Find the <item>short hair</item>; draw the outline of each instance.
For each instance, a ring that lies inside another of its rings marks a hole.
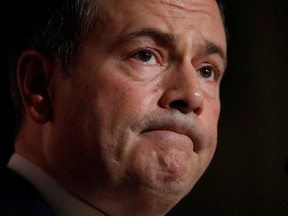
[[[225,10],[227,9],[226,5],[223,0],[216,0],[217,4],[218,4],[222,19],[224,26],[225,27],[227,27],[225,23],[226,23],[225,19],[226,21],[225,14]]]
[[[42,53],[49,58],[57,60],[63,68],[63,77],[69,76],[72,67],[80,49],[82,41],[93,26],[93,20],[96,16],[100,4],[100,0],[17,0],[10,3],[13,4],[10,8],[11,22],[9,32],[11,36],[10,40],[9,55],[9,65],[10,87],[11,98],[13,103],[16,124],[15,127],[16,134],[21,124],[22,118],[23,104],[19,90],[17,80],[17,64],[22,52],[27,49],[33,49]],[[16,3],[17,7],[13,7]]]
[[[19,129],[22,119],[23,104],[19,90],[17,80],[17,62],[22,52],[27,49],[33,49],[42,53],[48,57],[56,60],[60,63],[64,70],[62,75],[64,78],[70,76],[76,58],[81,47],[82,41],[93,27],[93,21],[96,17],[100,9],[100,4],[101,0],[20,0],[15,0],[11,6],[10,13],[13,17],[10,19],[17,21],[11,25],[11,45],[9,51],[9,62],[10,88],[11,96],[13,104],[16,123],[15,128],[16,133]],[[223,1],[217,0],[222,16],[224,23]],[[13,7],[16,3],[17,8]]]

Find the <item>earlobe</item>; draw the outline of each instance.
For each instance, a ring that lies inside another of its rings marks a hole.
[[[22,55],[19,60],[17,72],[19,89],[21,93],[23,102],[26,110],[31,119],[38,123],[43,124],[47,123],[51,118],[52,114],[51,99],[48,89],[51,79],[51,60],[50,60],[42,54],[36,51],[32,50],[26,50]]]

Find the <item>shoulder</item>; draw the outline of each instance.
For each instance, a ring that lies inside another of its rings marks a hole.
[[[31,199],[22,197],[15,197],[3,195],[0,194],[0,215],[3,216],[8,216],[12,215],[17,216],[23,215],[40,216],[55,216],[55,215],[52,211],[45,203],[38,200]]]
[[[16,215],[47,216],[53,216],[55,215],[38,193],[26,180],[17,174],[7,168],[2,168],[1,170],[0,191],[0,216],[13,215],[18,216]]]

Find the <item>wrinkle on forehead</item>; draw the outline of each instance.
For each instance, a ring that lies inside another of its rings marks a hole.
[[[164,5],[168,5],[183,10],[193,12],[199,11],[207,9],[210,7],[217,5],[216,1],[214,0],[160,0],[160,3]],[[214,1],[214,5],[213,3]]]
[[[171,15],[179,17],[189,17],[196,13],[208,14],[210,16],[215,16],[215,18],[219,18],[218,15],[220,16],[218,5],[216,1],[217,0],[150,0],[146,1],[146,3],[150,3],[154,5],[154,7],[159,7],[160,4],[163,7],[167,6],[171,8],[167,11],[170,16],[172,16]]]
[[[140,24],[145,28],[149,27],[158,28],[165,32],[173,32],[174,35],[182,35],[185,33],[189,33],[192,38],[196,39],[193,35],[199,34],[204,36],[198,38],[207,38],[208,35],[211,41],[216,41],[212,38],[218,38],[217,33],[221,34],[223,28],[223,38],[225,38],[222,20],[219,8],[216,0],[133,0],[131,3],[131,0],[106,0],[106,15],[101,17],[106,17],[102,24],[105,26],[112,26],[107,24],[107,22],[111,24],[113,20],[118,22],[117,26],[120,26],[119,22],[123,22],[125,25],[124,31]],[[222,46],[224,51],[226,48],[225,40],[221,41],[215,44]],[[128,19],[127,16],[129,13],[134,18]]]
[[[165,4],[168,5],[176,7],[180,9],[185,9],[184,3],[182,1],[176,0],[161,0],[161,3],[165,5]]]
[[[219,9],[216,0],[133,0],[133,4],[138,4],[142,10],[147,10],[152,14],[157,14],[161,16],[166,15],[181,18],[190,17],[197,13],[200,13],[215,16],[213,17],[218,18],[218,14],[221,17]],[[121,8],[130,8],[131,0],[106,0],[106,6],[110,10],[112,9],[117,11]],[[156,9],[158,10],[151,11],[152,8]],[[115,5],[112,7],[110,6]],[[117,7],[114,6],[117,5]]]

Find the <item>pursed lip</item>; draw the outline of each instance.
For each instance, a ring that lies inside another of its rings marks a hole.
[[[173,110],[163,112],[152,112],[146,115],[131,128],[135,133],[144,134],[149,134],[152,132],[164,132],[169,133],[173,132],[183,136],[184,135],[189,138],[193,145],[201,146],[201,143],[205,143],[205,139],[204,132],[202,125],[198,121],[195,116],[191,115],[186,115],[180,112]]]
[[[174,127],[173,128],[169,127],[162,127],[160,128],[153,128],[147,129],[141,132],[141,134],[146,141],[157,146],[159,145],[165,148],[182,150],[185,151],[190,151],[194,149],[194,144],[193,140],[191,136],[187,135],[187,132],[183,130],[180,130]]]
[[[179,131],[173,128],[171,129],[170,127],[169,129],[165,128],[166,129],[161,128],[157,128],[157,129],[146,130],[141,133],[143,134],[148,133],[163,134],[161,135],[166,136],[164,135],[169,136],[174,135],[178,136],[176,135],[184,136],[188,137],[192,142],[192,137],[190,137],[187,133],[183,131]]]
[[[181,130],[176,129],[178,128],[165,127],[161,127],[163,128],[150,128],[142,131],[141,133],[157,132],[171,132],[176,133],[181,135],[185,135],[189,137],[192,141],[192,137],[188,135],[187,131]]]

